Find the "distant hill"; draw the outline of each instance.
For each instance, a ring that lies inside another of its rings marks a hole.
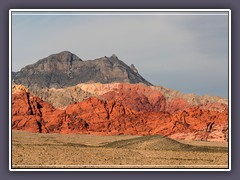
[[[28,65],[23,68],[18,72],[13,72],[12,75],[13,81],[17,84],[21,84],[27,87],[31,90],[42,88],[60,88],[72,86],[82,83],[92,82],[109,83],[116,82],[141,83],[148,85],[153,85],[143,78],[138,72],[134,65],[128,66],[115,55],[113,55],[110,57],[102,57],[94,60],[90,60],[84,61],[75,55],[68,51],[64,51],[57,54],[54,54],[40,60],[33,64]]]

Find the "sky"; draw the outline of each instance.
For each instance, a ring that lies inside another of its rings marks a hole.
[[[147,80],[155,85],[160,85],[186,93],[195,93],[199,95],[206,94],[220,96],[226,98],[228,97],[228,16],[226,12],[213,12],[209,13],[205,12],[179,12],[175,13],[171,12],[134,12],[64,12],[12,12],[12,71],[18,71],[25,66],[33,63],[52,54],[58,53],[66,50],[73,53],[83,60],[93,60],[105,56],[109,57],[113,54],[128,65],[134,64],[140,74]]]

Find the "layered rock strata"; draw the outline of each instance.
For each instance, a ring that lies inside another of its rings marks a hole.
[[[167,104],[166,98],[158,91],[149,91],[149,89],[144,87],[141,89],[135,85],[126,87],[123,85],[118,92],[114,91],[105,93],[99,98],[93,96],[85,100],[68,105],[65,109],[57,109],[49,103],[44,101],[37,97],[31,95],[28,90],[21,86],[13,86],[12,97],[12,129],[43,133],[68,133],[108,135],[135,134],[133,135],[148,135],[159,134],[168,136],[174,139],[183,139],[224,142],[228,141],[228,109],[226,105],[217,103],[208,103],[197,106],[190,106],[184,99],[176,99]]]

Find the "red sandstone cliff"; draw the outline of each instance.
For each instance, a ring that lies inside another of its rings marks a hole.
[[[167,104],[164,96],[159,92],[143,86],[135,85],[120,85],[117,91],[110,91],[98,97],[92,97],[80,102],[69,105],[64,110],[56,109],[49,103],[43,101],[39,98],[31,95],[28,90],[21,86],[17,86],[13,87],[12,102],[12,129],[44,133],[69,133],[92,134],[107,134],[111,135],[122,134],[150,135],[155,134],[166,135],[174,139],[186,139],[210,141],[228,141],[228,111],[227,106],[219,103],[209,103],[198,106],[192,106],[183,99],[173,99]]]

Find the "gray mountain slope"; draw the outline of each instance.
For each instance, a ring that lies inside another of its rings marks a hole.
[[[145,80],[138,72],[134,66],[129,67],[115,55],[113,55],[110,57],[102,57],[94,60],[90,60],[84,61],[75,55],[68,51],[64,51],[57,54],[54,54],[40,60],[33,64],[26,66],[19,71],[14,73],[13,79],[14,83],[18,84],[22,84],[30,89],[49,88],[60,88],[72,86],[76,85],[80,83],[94,82],[107,83],[118,82],[141,83],[148,85],[153,85]]]

